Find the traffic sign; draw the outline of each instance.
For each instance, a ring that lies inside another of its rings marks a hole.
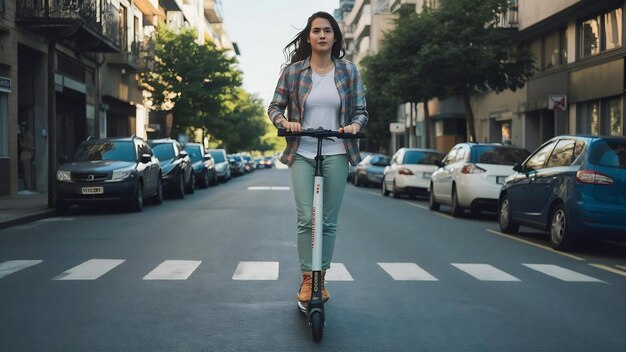
[[[567,104],[567,96],[565,95],[549,95],[548,100],[548,109],[551,110],[558,111],[562,111],[566,110]]]
[[[400,123],[394,122],[396,123],[390,123],[389,128],[390,126],[390,132],[393,133],[404,133],[406,128],[404,124],[405,123]]]

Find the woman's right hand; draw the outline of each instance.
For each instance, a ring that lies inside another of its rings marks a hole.
[[[283,119],[280,124],[286,131],[291,132],[300,132],[302,131],[301,124],[298,122],[291,122],[285,119]]]

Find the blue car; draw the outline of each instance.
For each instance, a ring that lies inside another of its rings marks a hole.
[[[517,233],[520,224],[548,231],[553,249],[564,250],[572,249],[583,240],[595,238],[600,235],[610,235],[626,238],[626,137],[608,137],[577,135],[565,135],[552,138],[537,149],[522,164],[516,164],[513,170],[517,172],[507,178],[501,190],[498,204],[498,217],[501,230],[506,233]]]

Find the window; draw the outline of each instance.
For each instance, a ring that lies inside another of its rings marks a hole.
[[[123,5],[120,4],[119,21],[119,31],[120,39],[119,37],[120,49],[121,52],[128,52],[128,23],[127,8]]]
[[[580,56],[583,58],[594,55],[606,50],[617,48],[622,46],[622,8],[617,8],[601,15],[595,16],[582,21],[579,26],[580,40]]]
[[[551,68],[565,64],[567,61],[567,46],[566,33],[565,29],[558,31],[553,33],[545,37],[543,43],[543,64],[545,69]]]
[[[531,157],[526,164],[526,168],[533,170],[541,169],[545,165],[546,161],[551,154],[557,142],[558,141],[552,141],[542,147],[537,151]]]
[[[579,109],[577,132],[580,133],[595,135],[604,135],[621,136],[623,128],[622,126],[621,99],[618,97],[592,101],[580,104]]]
[[[573,162],[574,156],[575,140],[565,139],[567,140],[560,140],[557,145],[549,159],[546,167],[551,167],[568,166]]]
[[[0,0],[0,13],[4,13],[5,9],[5,0]]]

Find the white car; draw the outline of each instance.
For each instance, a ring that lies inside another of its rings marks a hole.
[[[429,201],[430,210],[439,210],[440,204],[447,204],[451,206],[451,214],[456,217],[463,215],[465,209],[470,209],[474,215],[485,209],[491,209],[496,210],[500,191],[506,177],[514,173],[513,166],[524,161],[530,153],[522,148],[497,144],[475,143],[461,143],[454,146],[445,157],[431,177]]]
[[[215,167],[218,178],[221,182],[228,182],[231,178],[230,166],[229,163],[226,150],[224,149],[211,149],[206,151],[212,155],[215,163]]]
[[[403,194],[408,194],[411,198],[418,195],[427,196],[429,188],[431,175],[438,168],[437,163],[443,159],[444,154],[434,149],[404,148],[400,148],[393,156],[390,165],[385,168],[381,190],[383,196],[388,196],[391,191],[394,198],[398,198]]]

